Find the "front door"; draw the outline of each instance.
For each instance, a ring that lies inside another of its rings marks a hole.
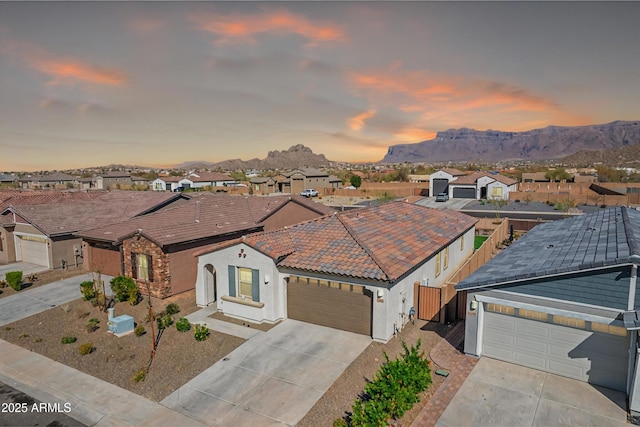
[[[205,300],[207,305],[214,304],[217,300],[216,272],[214,267],[210,264],[206,264],[204,268],[205,268]]]

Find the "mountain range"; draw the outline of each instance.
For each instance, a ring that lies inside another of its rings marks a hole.
[[[480,162],[490,162],[514,160],[546,160],[557,159],[585,150],[606,150],[640,143],[640,121],[616,121],[606,124],[570,127],[553,126],[521,132],[510,132],[495,130],[480,131],[466,128],[454,129],[438,132],[435,138],[413,144],[403,144],[390,146],[386,155],[381,163],[465,161]]]
[[[198,161],[186,162],[174,167],[181,169],[189,169],[206,168],[226,170],[269,169],[292,169],[302,167],[315,167],[313,168],[328,166],[331,162],[322,154],[314,154],[311,149],[301,144],[291,146],[288,150],[277,151],[279,150],[269,151],[266,159],[260,159],[256,158],[248,160],[234,159],[214,163]]]

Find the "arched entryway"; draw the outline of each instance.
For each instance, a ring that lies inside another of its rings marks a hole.
[[[215,303],[217,300],[216,272],[215,268],[210,264],[206,264],[204,267],[204,271],[205,287],[204,285],[205,293],[205,300],[207,305]]]

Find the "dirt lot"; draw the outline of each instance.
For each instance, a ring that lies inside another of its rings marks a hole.
[[[199,342],[194,339],[193,330],[186,332],[178,332],[174,325],[165,330],[160,338],[156,354],[146,380],[138,383],[132,382],[132,377],[149,362],[152,342],[150,324],[144,321],[149,309],[145,300],[134,307],[126,303],[116,303],[115,315],[127,314],[132,316],[137,324],[142,324],[147,331],[141,338],[133,334],[118,338],[108,332],[107,314],[92,306],[89,302],[79,299],[69,303],[5,326],[0,329],[0,338],[13,343],[155,401],[159,401],[243,343],[243,339],[218,333],[212,331],[208,340]],[[151,300],[155,311],[162,311],[169,303],[176,302],[182,310],[174,316],[175,320],[197,309],[195,305],[195,291],[190,291],[165,300]],[[92,342],[95,349],[90,355],[79,354],[79,345]],[[85,326],[90,318],[100,319],[99,329],[89,333]],[[77,342],[70,344],[61,344],[62,336],[76,336]]]
[[[61,269],[51,270],[35,274],[36,280],[30,283],[29,282],[29,275],[25,275],[23,278],[23,287],[22,291],[33,289],[38,287],[55,281],[70,278],[85,273],[81,266],[77,267],[72,266],[64,270]],[[16,294],[17,292],[7,285],[5,288],[0,289],[0,298],[10,296]]]
[[[408,323],[399,335],[391,340],[386,344],[372,342],[361,354],[341,375],[307,414],[296,426],[301,427],[331,426],[336,418],[344,417],[351,411],[353,403],[359,394],[363,392],[366,382],[373,379],[375,373],[384,360],[383,351],[385,351],[391,360],[402,353],[401,341],[404,340],[409,346],[421,339],[421,348],[427,356],[432,348],[437,344],[448,331],[450,327],[433,322],[416,321],[415,325]],[[396,426],[409,426],[429,399],[442,383],[444,378],[433,374],[438,367],[432,364],[432,383],[429,389],[423,393],[419,402],[399,420],[394,422]]]

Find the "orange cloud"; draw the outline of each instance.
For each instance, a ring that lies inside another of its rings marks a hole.
[[[95,84],[119,86],[125,83],[126,78],[123,73],[113,70],[102,69],[88,64],[84,64],[76,60],[61,60],[39,59],[33,59],[30,65],[35,69],[45,74],[49,75],[52,79],[47,84],[73,83],[78,81]]]
[[[365,124],[365,121],[375,116],[377,112],[374,110],[370,110],[361,113],[355,116],[348,119],[348,125],[351,130],[359,130],[363,128]]]
[[[449,76],[435,75],[423,70],[403,70],[401,64],[393,63],[389,68],[380,70],[353,71],[347,74],[347,84],[353,92],[378,106],[381,115],[388,109],[394,109],[402,112],[410,124],[406,126],[399,126],[391,132],[396,141],[409,142],[428,139],[434,136],[433,129],[465,126],[480,129],[495,128],[503,130],[522,130],[521,123],[572,124],[584,122],[584,117],[566,111],[554,100],[543,95],[536,94],[522,87],[506,83],[461,76]]]
[[[19,41],[4,41],[0,46],[0,53],[16,58],[17,60],[38,71],[49,76],[52,79],[46,84],[51,85],[55,85],[64,83],[71,84],[78,82],[101,85],[119,86],[124,84],[127,80],[126,75],[120,71],[99,67],[74,58],[55,58],[52,54],[37,46],[31,44]]]
[[[255,42],[253,36],[264,33],[281,35],[286,34],[294,34],[299,35],[307,39],[313,44],[320,42],[333,42],[345,40],[347,35],[337,26],[330,24],[318,24],[301,15],[282,10],[251,15],[242,15],[236,14],[224,16],[219,15],[195,16],[191,19],[198,24],[199,29],[214,34],[219,37],[218,43],[236,42],[247,43]]]

